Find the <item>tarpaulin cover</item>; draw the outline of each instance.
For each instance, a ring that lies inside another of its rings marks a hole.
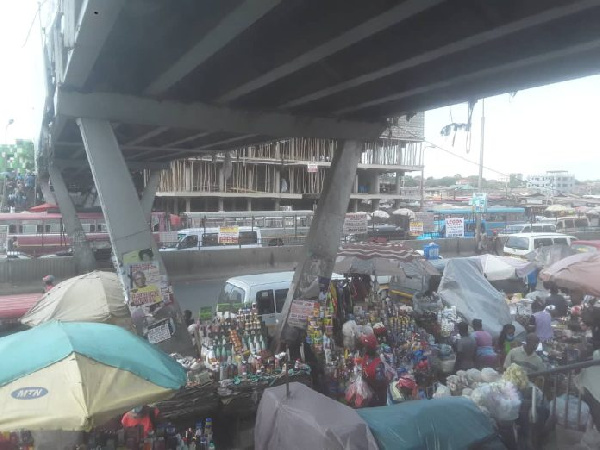
[[[286,398],[286,385],[266,389],[263,395],[257,411],[255,430],[255,448],[263,450],[296,450],[312,449],[341,450],[378,450],[377,444],[367,425],[353,409],[314,391],[303,384],[294,382],[289,384],[290,396]]]
[[[381,450],[401,449],[406,450],[416,450],[433,449],[437,450],[466,449],[475,444],[494,440],[495,431],[491,420],[485,416],[471,400],[463,397],[448,397],[432,400],[411,401],[391,406],[367,408],[358,410],[358,414],[369,426]]]
[[[446,265],[438,290],[439,295],[444,303],[449,306],[456,306],[457,312],[470,323],[476,318],[482,319],[483,329],[498,337],[504,325],[512,323],[510,312],[504,296],[491,285],[482,274],[481,262],[476,258],[451,259]],[[522,327],[515,322],[517,334],[522,331]]]

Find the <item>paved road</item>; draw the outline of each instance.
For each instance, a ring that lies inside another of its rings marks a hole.
[[[218,295],[226,279],[216,279],[214,280],[208,280],[197,282],[180,282],[173,285],[175,297],[179,303],[182,310],[188,309],[196,315],[201,307],[206,306],[216,306]]]

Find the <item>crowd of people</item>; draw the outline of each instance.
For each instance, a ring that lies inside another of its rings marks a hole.
[[[19,172],[5,172],[4,174],[3,195],[5,200],[4,203],[4,207],[9,210],[21,211],[27,209],[32,206],[35,198],[36,178],[35,174],[28,170],[23,174]]]

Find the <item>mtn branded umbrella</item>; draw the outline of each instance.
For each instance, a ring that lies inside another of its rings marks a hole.
[[[25,315],[21,320],[23,324],[32,327],[37,326],[42,323],[54,320],[59,320],[65,322],[104,322],[122,326],[128,329],[132,329],[130,312],[125,300],[123,288],[117,274],[99,271],[89,273],[71,278],[60,283],[44,295]]]
[[[29,430],[52,430],[87,431],[137,406],[162,400],[186,384],[186,373],[182,366],[170,357],[147,342],[124,329],[113,325],[93,323],[72,323],[50,322],[35,328],[0,339],[0,358],[3,362],[0,366],[0,431]]]

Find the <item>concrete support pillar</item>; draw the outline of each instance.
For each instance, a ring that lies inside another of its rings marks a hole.
[[[305,244],[303,253],[297,266],[292,284],[282,311],[283,320],[280,324],[276,337],[276,345],[282,342],[291,342],[297,338],[298,329],[287,325],[287,319],[293,299],[304,299],[317,298],[319,291],[319,280],[323,281],[327,286],[333,270],[342,234],[343,225],[348,206],[350,195],[362,149],[362,144],[357,141],[350,140],[343,143],[335,153],[330,169],[327,174],[316,212]]]
[[[248,198],[247,201],[247,211],[252,211],[252,199]]]
[[[379,173],[375,171],[374,172],[369,179],[371,179],[370,188],[370,194],[379,194],[380,192],[380,184]]]
[[[49,175],[43,175],[37,178],[37,182],[40,187],[43,196],[44,202],[56,205],[57,201],[55,196],[50,187],[50,180]]]
[[[185,209],[187,213],[191,212],[191,197],[190,199],[189,197],[185,199]]]
[[[358,212],[359,199],[354,199],[352,200],[351,201],[351,208],[352,212]]]
[[[353,189],[352,193],[358,194],[359,192],[359,178],[357,173],[355,176],[355,177]]]
[[[281,170],[278,166],[276,169],[275,167],[275,175],[274,179],[275,189],[275,193],[279,194],[280,192],[281,194]]]
[[[157,170],[152,170],[149,177],[148,181],[144,189],[141,200],[142,207],[147,223],[149,223],[153,205],[155,200],[156,194],[159,184],[161,171]]]
[[[274,202],[274,209],[275,211],[279,211],[281,206],[280,203],[281,203],[279,198],[276,198]]]
[[[210,207],[209,203],[209,199],[210,198],[206,197],[204,199],[204,212],[208,212]]]
[[[379,209],[380,205],[380,199],[376,199],[372,200],[372,207],[373,211],[375,211]]]
[[[80,220],[76,213],[76,210],[65,183],[59,168],[55,166],[50,166],[48,170],[51,182],[54,188],[54,194],[58,203],[62,216],[63,223],[67,234],[70,238],[72,243],[73,253],[75,260],[78,273],[88,273],[96,269],[96,263],[93,251],[89,242],[88,242]]]
[[[402,188],[402,179],[404,175],[404,172],[400,171],[397,171],[396,174],[396,178],[395,193],[398,195],[400,195]]]
[[[224,199],[220,197],[218,199],[218,211],[220,212],[224,211]]]
[[[225,179],[223,165],[221,165],[218,170],[218,182],[219,192],[225,192]]]
[[[180,212],[179,207],[179,198],[174,198],[173,202],[174,202],[173,208],[173,212],[175,215],[179,215]]]
[[[185,171],[185,189],[188,193],[192,191],[192,184],[193,176],[192,167],[189,165],[186,165],[184,169]],[[186,162],[186,164],[189,164],[189,162]]]
[[[89,163],[99,196],[111,241],[113,253],[118,263],[118,272],[128,294],[129,305],[138,334],[142,334],[147,323],[146,315],[151,314],[156,321],[162,321],[165,331],[169,331],[170,337],[157,344],[167,353],[178,352],[185,355],[195,354],[191,340],[178,305],[172,295],[168,293],[170,287],[166,270],[145,216],[130,174],[110,123],[106,121],[80,118],[77,122],[80,128]],[[133,271],[144,270],[147,284],[144,296],[139,296],[140,305],[130,304],[136,293],[132,278]],[[138,258],[141,250],[152,250],[151,261],[144,264],[148,266],[155,266],[157,270],[149,268],[147,273]]]

